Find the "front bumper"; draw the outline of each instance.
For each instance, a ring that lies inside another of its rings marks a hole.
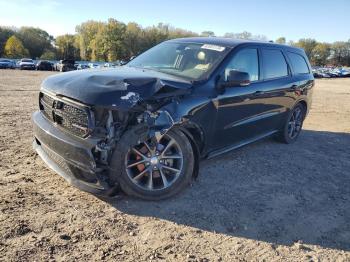
[[[21,64],[20,69],[25,70],[35,70],[36,69],[35,65],[22,65]]]
[[[98,167],[94,158],[92,151],[99,141],[99,139],[89,138],[82,139],[66,133],[62,131],[44,117],[40,111],[38,111],[33,113],[32,118],[34,133],[33,147],[45,163],[54,171],[60,175],[71,184],[84,191],[99,195],[107,195],[114,189],[108,182],[108,176],[105,168]]]

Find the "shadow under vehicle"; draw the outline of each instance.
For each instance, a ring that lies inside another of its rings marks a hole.
[[[178,226],[182,225],[190,231],[202,231],[196,237],[207,232],[266,242],[275,245],[282,245],[291,246],[297,242],[307,245],[315,245],[350,252],[350,201],[350,190],[348,186],[350,182],[350,176],[346,173],[350,168],[350,133],[310,130],[303,130],[297,142],[289,146],[286,151],[283,144],[276,143],[272,138],[253,144],[217,158],[202,162],[200,166],[201,175],[197,182],[193,184],[191,190],[187,190],[176,198],[155,202],[144,201],[123,196],[103,200],[121,212],[139,217],[155,218],[159,221],[169,221]],[[309,253],[314,247],[306,247],[302,250]]]

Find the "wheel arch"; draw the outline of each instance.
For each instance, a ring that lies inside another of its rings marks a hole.
[[[194,164],[193,177],[197,179],[199,172],[199,164],[201,157],[201,153],[203,149],[204,145],[204,134],[200,127],[194,123],[187,123],[179,127],[179,130],[184,133],[189,140],[191,144],[194,154],[195,163]]]
[[[300,100],[298,100],[293,107],[293,109],[296,105],[301,104],[303,106],[304,110],[304,118],[305,118],[309,110],[308,104],[306,100],[302,99]]]

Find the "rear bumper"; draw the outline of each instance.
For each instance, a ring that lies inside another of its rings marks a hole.
[[[108,182],[108,176],[106,171],[102,167],[98,167],[93,156],[92,151],[99,141],[100,140],[91,138],[81,139],[72,135],[67,134],[59,129],[42,115],[40,111],[36,111],[32,116],[34,135],[33,147],[38,154],[47,165],[51,169],[61,176],[71,184],[84,191],[99,195],[107,195],[112,189]]]

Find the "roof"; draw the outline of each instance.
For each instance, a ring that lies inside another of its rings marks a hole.
[[[171,42],[189,42],[193,43],[210,44],[223,46],[232,48],[242,44],[252,43],[250,44],[262,44],[266,45],[275,46],[286,48],[296,49],[301,50],[300,48],[293,47],[285,45],[270,42],[264,41],[255,40],[243,39],[238,39],[219,37],[191,37],[187,38],[180,38],[169,40]]]

